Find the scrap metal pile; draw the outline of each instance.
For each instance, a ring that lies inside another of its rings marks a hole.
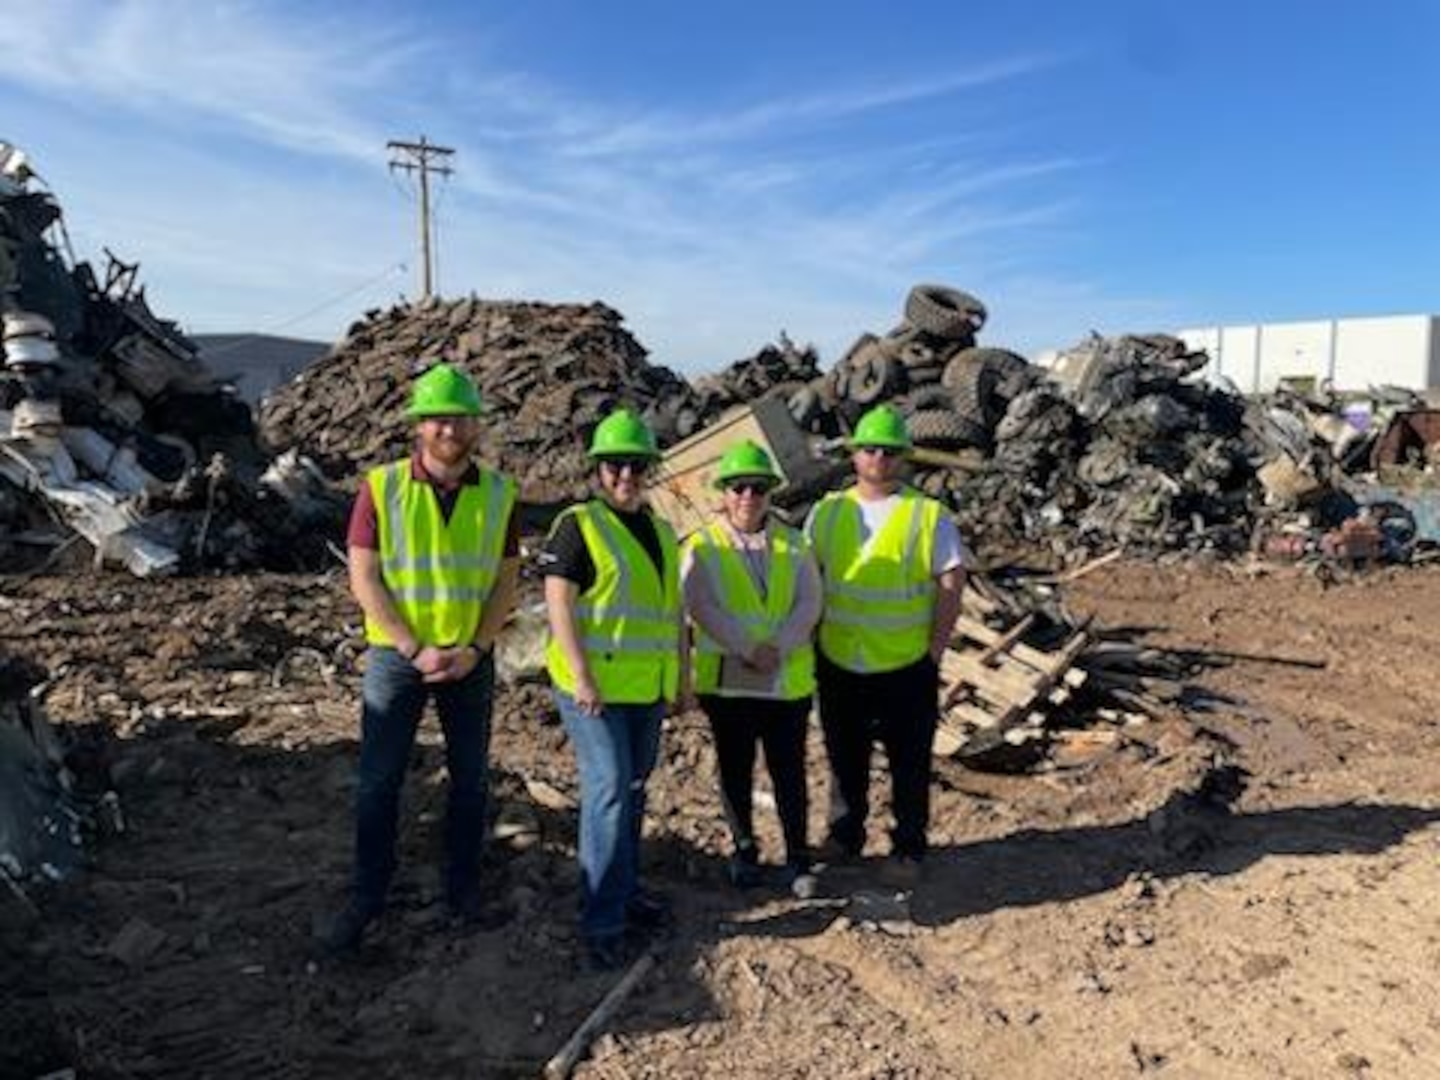
[[[269,463],[259,449],[249,408],[197,360],[195,347],[175,325],[154,315],[136,278],[138,269],[111,256],[103,279],[70,254],[59,205],[50,193],[39,189],[24,154],[0,143],[0,324],[3,328],[3,365],[0,369],[0,558],[10,570],[47,565],[78,536],[88,541],[98,561],[114,562],[140,574],[164,573],[186,566],[295,567],[315,561],[317,537],[344,512],[339,502],[298,458]]]
[[[1382,430],[1348,417],[1340,400],[1280,391],[1260,399],[1207,380],[1208,355],[1169,335],[1090,336],[1044,369],[1009,350],[977,345],[987,307],[968,293],[938,285],[918,285],[907,296],[903,322],[883,337],[864,333],[834,368],[786,396],[794,422],[835,452],[864,409],[887,400],[904,411],[917,447],[913,480],[919,488],[951,505],[972,544],[997,560],[1041,550],[1073,563],[1113,549],[1149,558],[1171,553],[1301,552],[1352,562],[1408,558],[1416,536],[1415,521],[1405,506],[1368,507],[1370,489],[1359,477],[1374,466],[1370,452]],[[1413,393],[1380,394],[1375,417],[1416,403]]]

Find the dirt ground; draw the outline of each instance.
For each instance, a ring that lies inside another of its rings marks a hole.
[[[1070,589],[1070,606],[1113,624],[1146,626],[1154,643],[1324,659],[1325,671],[1244,661],[1206,676],[1208,709],[1124,729],[1113,743],[1029,776],[995,776],[937,763],[932,866],[908,905],[877,887],[874,864],[885,851],[883,777],[867,867],[826,872],[821,902],[728,888],[712,754],[699,716],[670,721],[647,822],[649,879],[676,900],[679,927],[657,966],[577,1072],[582,1077],[1392,1077],[1440,1076],[1440,917],[1435,768],[1440,759],[1440,660],[1435,643],[1440,568],[1376,573],[1332,587],[1300,572],[1126,565],[1092,575]],[[354,962],[314,962],[311,921],[340,902],[347,873],[357,712],[356,617],[338,578],[253,577],[147,582],[79,575],[0,586],[0,647],[45,664],[54,676],[45,704],[120,791],[128,830],[99,844],[88,873],[43,894],[40,922],[0,916],[0,1077],[31,1077],[70,1065],[83,1077],[473,1077],[534,1075],[615,980],[579,970],[575,937],[574,768],[541,687],[507,689],[496,711],[494,804],[505,827],[487,856],[487,881],[514,917],[491,933],[450,928],[437,901],[435,859],[444,788],[441,750],[429,725],[407,788],[401,879],[381,931]],[[1231,816],[1189,815],[1185,795],[1224,761],[1251,774]],[[811,812],[817,838],[824,815],[824,771],[814,739]]]

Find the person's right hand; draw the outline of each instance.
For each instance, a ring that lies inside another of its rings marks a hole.
[[[774,673],[780,665],[781,655],[779,650],[774,644],[767,642],[756,646],[746,658],[746,663],[750,666],[765,674]]]
[[[577,705],[583,714],[593,717],[598,717],[603,709],[604,703],[599,690],[592,676],[588,672],[580,675],[576,678],[575,690],[573,695]]]

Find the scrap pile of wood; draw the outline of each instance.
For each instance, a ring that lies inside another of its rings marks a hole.
[[[1142,643],[1131,630],[1102,628],[1092,620],[1076,620],[1066,611],[1051,583],[1037,584],[1035,579],[1012,578],[1005,583],[974,574],[952,642],[941,663],[942,715],[935,742],[935,753],[983,771],[1023,771],[1039,766],[1056,743],[1077,743],[1098,749],[1121,742],[1127,730],[1176,714],[1204,694],[1191,680],[1202,671],[1241,659],[1315,667],[1315,662],[1278,657],[1254,657],[1200,650],[1164,649]]]
[[[264,399],[260,410],[261,435],[272,449],[297,449],[316,460],[332,479],[349,485],[367,468],[409,451],[414,426],[404,413],[414,376],[441,360],[468,371],[480,387],[483,403],[481,453],[490,463],[517,477],[525,500],[542,505],[587,495],[591,469],[584,453],[592,430],[602,417],[622,403],[642,412],[662,447],[684,439],[738,404],[789,393],[818,371],[815,351],[784,339],[693,383],[669,369],[648,362],[647,352],[623,325],[623,315],[602,303],[572,304],[484,300],[473,296],[451,301],[436,299],[369,312],[332,351]]]

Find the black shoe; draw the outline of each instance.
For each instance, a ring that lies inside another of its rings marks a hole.
[[[316,935],[323,950],[332,955],[351,953],[358,949],[368,927],[379,918],[379,908],[361,904],[352,900]]]
[[[757,887],[762,883],[764,875],[758,861],[743,854],[736,854],[731,857],[727,866],[727,877],[733,886],[740,889],[748,889]]]
[[[821,846],[817,853],[817,857],[820,862],[830,866],[852,865],[861,861],[862,846],[857,844],[853,845],[839,840],[832,835]]]
[[[585,957],[587,969],[596,973],[617,971],[624,967],[629,959],[624,934],[590,939],[585,944]]]
[[[626,906],[627,920],[634,926],[649,930],[661,929],[670,925],[673,915],[670,901],[660,894],[640,887],[632,896]]]

